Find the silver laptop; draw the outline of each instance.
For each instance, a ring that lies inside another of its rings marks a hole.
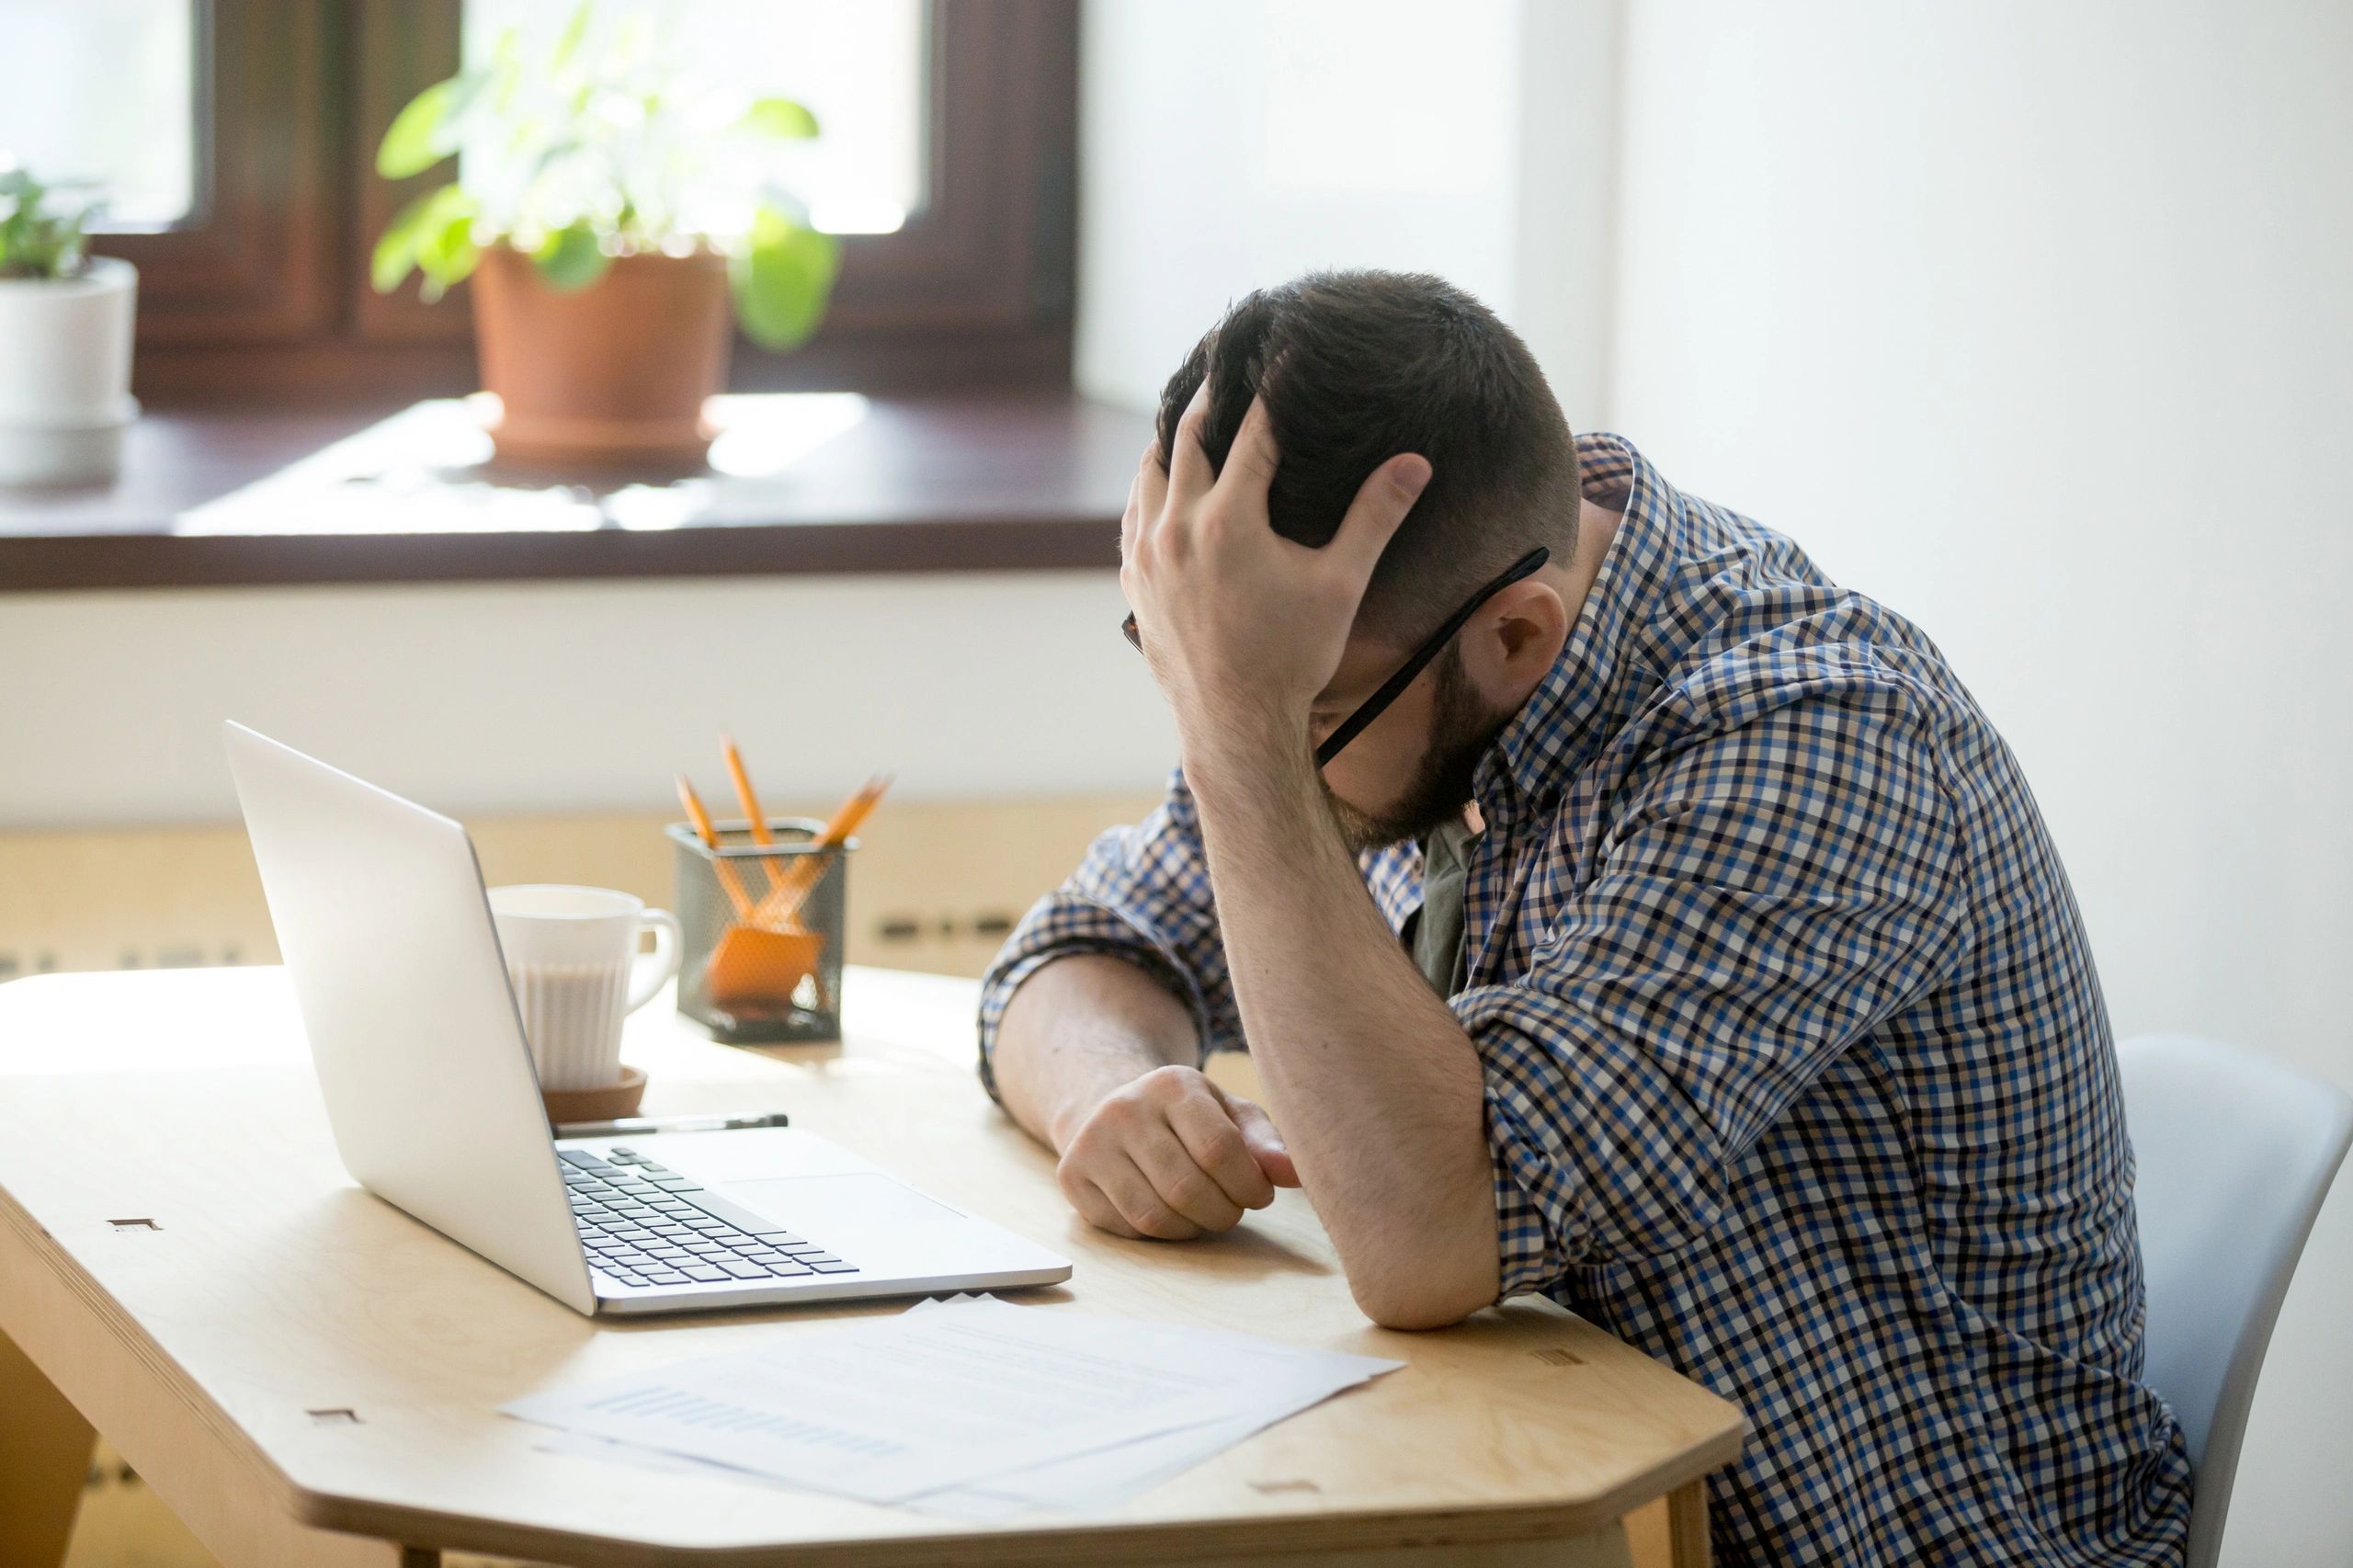
[[[364,1187],[582,1313],[648,1313],[1041,1285],[1069,1278],[1067,1259],[911,1187],[851,1153],[795,1127],[665,1132],[620,1138],[551,1139],[473,848],[461,825],[232,722],[225,726],[228,755],[278,941],[292,980],[337,1149],[347,1170]]]

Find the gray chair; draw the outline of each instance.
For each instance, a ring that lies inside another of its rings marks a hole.
[[[2171,1406],[2184,1431],[2197,1476],[2188,1568],[2213,1568],[2257,1375],[2296,1262],[2353,1134],[2353,1099],[2332,1085],[2245,1049],[2186,1036],[2137,1037],[2118,1046],[2128,1125],[2137,1157],[2136,1199],[2146,1278],[2146,1381]]]

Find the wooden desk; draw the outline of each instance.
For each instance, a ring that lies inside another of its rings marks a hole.
[[[753,1054],[713,1046],[656,1002],[632,1020],[627,1056],[651,1072],[650,1111],[777,1108],[927,1187],[1075,1258],[1074,1280],[1027,1299],[1107,1313],[1209,1323],[1408,1361],[1406,1369],[1306,1414],[1106,1515],[969,1525],[829,1497],[633,1469],[535,1449],[536,1429],[494,1413],[521,1392],[785,1336],[897,1303],[600,1323],[581,1317],[357,1188],[335,1159],[282,971],[249,969],[44,976],[0,985],[0,1562],[54,1560],[95,1425],[225,1563],[430,1563],[448,1547],[563,1562],[842,1564],[1117,1562],[1232,1559],[1527,1563],[1669,1493],[1678,1562],[1704,1562],[1703,1475],[1736,1456],[1745,1426],[1738,1410],[1548,1302],[1518,1301],[1438,1335],[1387,1334],[1358,1314],[1312,1208],[1293,1191],[1225,1238],[1177,1246],[1124,1241],[1087,1229],[1065,1209],[1044,1154],[986,1102],[971,1074],[972,983],[872,970],[848,977],[847,1045]]]

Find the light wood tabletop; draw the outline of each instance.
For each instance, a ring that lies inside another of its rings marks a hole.
[[[1176,1245],[1120,1240],[1083,1225],[1054,1187],[1051,1160],[987,1101],[972,1072],[973,983],[866,969],[847,977],[845,1044],[754,1052],[718,1047],[657,1001],[631,1020],[624,1057],[650,1073],[647,1112],[779,1110],[938,1195],[1074,1258],[1068,1285],[1011,1294],[1035,1308],[1216,1325],[1408,1363],[1105,1513],[970,1524],[818,1494],[648,1470],[540,1449],[540,1430],[496,1413],[520,1393],[787,1337],[904,1303],[727,1312],[641,1320],[585,1319],[357,1187],[336,1159],[284,971],[259,968],[32,977],[0,988],[0,1562],[53,1561],[95,1425],[224,1562],[428,1562],[444,1548],[578,1564],[692,1562],[856,1565],[1235,1560],[1534,1562],[1665,1497],[1677,1562],[1705,1562],[1703,1476],[1736,1457],[1745,1428],[1739,1410],[1548,1301],[1518,1300],[1438,1334],[1386,1333],[1363,1319],[1308,1200],[1290,1191],[1227,1236]]]

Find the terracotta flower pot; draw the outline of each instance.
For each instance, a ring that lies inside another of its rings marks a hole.
[[[550,287],[525,255],[501,244],[485,250],[471,283],[483,384],[503,404],[491,433],[501,459],[565,464],[647,461],[700,464],[714,433],[702,418],[703,401],[724,388],[733,337],[727,261],[719,255],[616,256],[601,279],[570,293]]]

